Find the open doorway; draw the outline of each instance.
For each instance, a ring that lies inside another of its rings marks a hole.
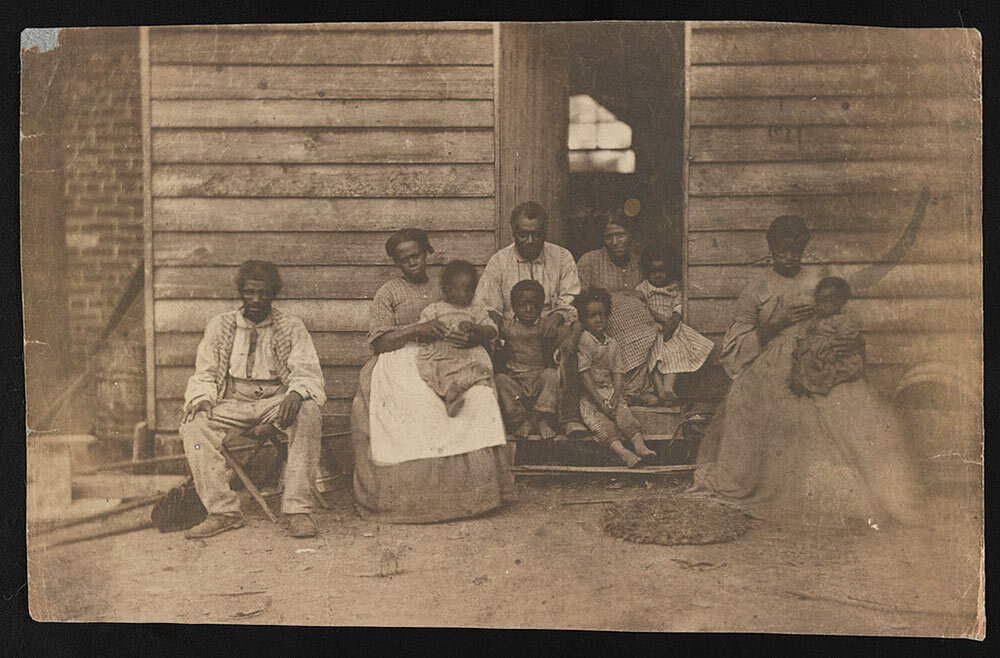
[[[683,233],[684,23],[565,23],[559,24],[501,23],[500,30],[498,72],[498,217],[500,246],[511,242],[507,224],[510,211],[519,201],[536,200],[550,212],[549,239],[569,249],[577,257],[601,245],[599,214],[618,207],[637,220],[636,245],[659,239],[680,253]]]
[[[567,246],[576,256],[600,246],[600,223],[597,218],[606,211],[618,208],[636,219],[638,243],[659,240],[674,247],[679,255],[683,230],[682,173],[684,114],[684,32],[682,24],[626,24],[606,23],[564,26],[568,57],[569,124],[567,137],[568,177],[566,206],[567,234],[573,238]]]

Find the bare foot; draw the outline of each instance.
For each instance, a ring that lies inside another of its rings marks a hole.
[[[556,433],[548,423],[545,419],[539,419],[537,423],[538,431],[539,434],[542,439],[551,439],[555,437]]]
[[[644,438],[641,433],[636,433],[631,439],[635,452],[641,459],[656,456],[655,452],[646,446],[644,442]]]
[[[515,437],[520,438],[526,438],[530,435],[533,428],[532,424],[528,419],[515,429],[513,433]]]
[[[639,464],[641,460],[636,454],[624,447],[624,446],[620,441],[616,441],[611,446],[612,451],[617,454],[628,468],[634,468]]]

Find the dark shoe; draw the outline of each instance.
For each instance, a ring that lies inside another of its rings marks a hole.
[[[185,532],[186,539],[201,539],[214,536],[228,530],[238,529],[242,527],[246,524],[241,516],[232,516],[216,514],[210,514],[203,522]]]
[[[304,538],[315,537],[318,531],[315,524],[309,515],[304,513],[289,514],[289,529],[291,536],[298,538]]]

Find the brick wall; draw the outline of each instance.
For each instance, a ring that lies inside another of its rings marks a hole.
[[[83,354],[93,345],[111,315],[143,253],[143,219],[141,113],[138,30],[133,28],[88,28],[60,32],[60,95],[63,108],[61,122],[63,156],[66,268],[71,357]],[[141,299],[136,302],[119,338],[143,342]]]

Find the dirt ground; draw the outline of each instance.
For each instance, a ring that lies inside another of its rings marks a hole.
[[[984,628],[976,617],[980,598],[981,506],[967,487],[944,487],[930,504],[939,523],[930,528],[889,527],[851,531],[786,527],[755,520],[748,534],[731,543],[699,546],[638,545],[612,538],[600,529],[602,504],[565,504],[653,496],[684,486],[684,479],[616,480],[605,478],[519,479],[517,503],[479,518],[434,525],[377,525],[354,514],[349,479],[340,478],[334,491],[326,495],[332,509],[315,514],[321,533],[316,539],[293,539],[246,500],[247,527],[206,540],[186,541],[181,533],[162,534],[153,529],[46,549],[52,542],[148,520],[148,507],[103,526],[91,525],[32,538],[29,542],[29,606],[35,620],[131,621],[317,625],[496,627],[946,636],[974,636]]]

